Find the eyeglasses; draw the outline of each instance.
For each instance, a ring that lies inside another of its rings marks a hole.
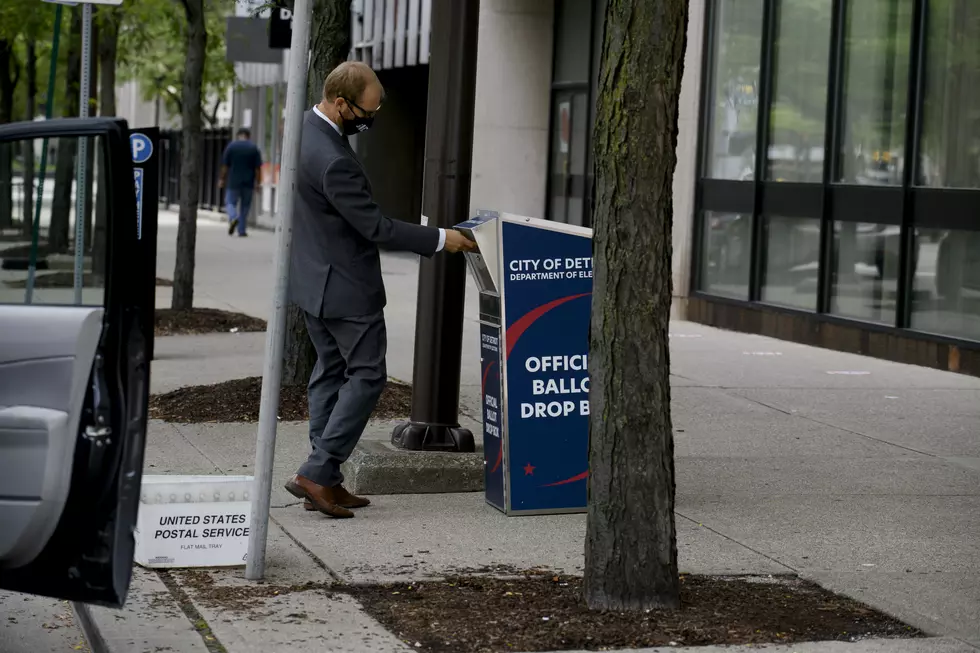
[[[353,101],[345,97],[341,96],[348,104],[357,109],[362,113],[364,118],[373,118],[380,110],[385,98],[383,96],[380,102],[378,108],[373,111],[369,111],[360,106]]]

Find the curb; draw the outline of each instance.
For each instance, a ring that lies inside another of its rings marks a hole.
[[[80,602],[71,602],[71,606],[84,637],[92,653],[111,653],[111,650],[102,635],[92,616],[88,605]]]

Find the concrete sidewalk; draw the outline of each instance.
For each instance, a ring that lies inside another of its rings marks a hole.
[[[682,570],[693,573],[797,573],[889,612],[945,640],[798,645],[766,651],[964,651],[980,649],[980,379],[908,366],[680,322],[671,326],[672,411],[676,440],[678,546]],[[380,496],[354,520],[332,521],[305,512],[280,487],[306,454],[306,424],[283,424],[278,432],[269,582],[296,577],[364,582],[421,580],[469,570],[504,573],[536,566],[576,573],[583,563],[584,515],[506,518],[484,504],[481,494]],[[323,624],[285,617],[321,605],[327,598],[297,593],[262,606],[272,621],[268,625],[209,607],[189,587],[185,590],[213,634],[230,651],[275,650],[291,636],[290,650],[383,651],[405,648],[350,604],[328,604],[314,610]],[[266,318],[270,304],[273,235],[254,230],[250,239],[229,238],[221,225],[200,222],[196,288],[199,305],[213,305]],[[149,473],[250,473],[254,457],[255,424],[175,425],[153,422],[145,461]],[[261,373],[263,336],[259,333],[159,339],[152,374],[152,391]],[[389,294],[389,369],[396,378],[411,379],[417,263],[410,257],[385,256],[384,265]],[[475,292],[468,292],[462,377],[464,408],[479,406]],[[134,606],[151,594],[166,603],[157,575],[140,572],[134,591]],[[145,612],[101,614],[100,622],[126,635]],[[160,276],[171,276],[174,236],[160,228]],[[173,635],[181,622],[204,645],[189,616],[178,608],[175,620],[160,628]],[[213,574],[218,585],[242,584],[240,569]],[[373,437],[386,437],[391,425],[375,424]],[[372,634],[366,639],[344,639],[354,630]]]

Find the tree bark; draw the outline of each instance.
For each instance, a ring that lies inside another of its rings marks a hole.
[[[13,50],[14,44],[13,40],[0,39],[0,124],[12,122],[14,98],[14,54]]]
[[[0,124],[8,123],[13,121],[13,110],[16,81],[15,65],[13,48],[14,44],[13,40],[0,40]],[[0,229],[6,228],[12,225],[13,209],[13,152],[14,146],[10,144],[0,144]]]
[[[308,107],[321,102],[323,84],[326,77],[333,68],[347,60],[350,49],[350,0],[315,0],[311,30],[311,55],[307,81]],[[287,311],[282,380],[282,385],[303,385],[308,382],[316,361],[316,353],[306,329],[304,311],[291,303]],[[275,129],[278,129],[278,117],[276,117]]]
[[[208,33],[206,29],[204,0],[181,0],[186,15],[186,58],[182,92],[181,187],[172,308],[176,310],[192,309],[196,242],[196,224],[198,209],[198,178],[200,174],[202,131],[201,101]]]
[[[686,40],[687,0],[608,0],[601,59],[594,142],[597,193],[593,221],[594,281],[590,352],[590,479],[584,579],[586,601],[592,609],[635,610],[680,606],[674,507],[675,490],[669,378],[668,324],[671,301],[671,243],[672,181],[676,160],[678,105]]]
[[[68,250],[70,243],[70,215],[72,208],[71,193],[75,178],[75,156],[77,149],[77,139],[68,137],[50,140],[48,145],[54,145],[57,149],[50,224],[48,232],[48,244],[51,249],[64,252]],[[67,56],[63,117],[77,117],[80,95],[82,7],[77,6],[72,9],[71,25]]]
[[[35,166],[35,141],[29,140],[24,142],[23,151],[24,164],[23,187],[24,198],[23,211],[22,234],[29,239],[31,235],[34,216]],[[32,39],[28,39],[26,46],[26,75],[27,91],[25,119],[31,121],[36,117],[37,109],[36,103],[37,93],[37,59],[36,42]]]
[[[110,117],[117,113],[115,94],[120,10],[104,6],[99,12],[102,17],[100,35],[98,46],[99,90],[99,112],[101,116]],[[106,184],[100,183],[98,187],[94,231],[92,240],[93,276],[99,286],[104,282],[107,261],[106,256],[107,228],[106,215],[108,200]],[[104,169],[104,161],[100,160],[100,168]]]

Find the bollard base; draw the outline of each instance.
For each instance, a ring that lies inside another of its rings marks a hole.
[[[471,431],[459,426],[406,422],[396,426],[392,433],[391,442],[396,448],[415,451],[443,451],[448,452],[471,453],[475,451],[475,441]]]
[[[360,441],[351,456],[341,467],[345,479],[344,484],[349,491],[361,495],[442,494],[453,493],[482,492],[484,488],[484,452],[479,445],[474,453],[464,453],[445,451],[411,451],[397,448],[388,441],[366,440]]]

